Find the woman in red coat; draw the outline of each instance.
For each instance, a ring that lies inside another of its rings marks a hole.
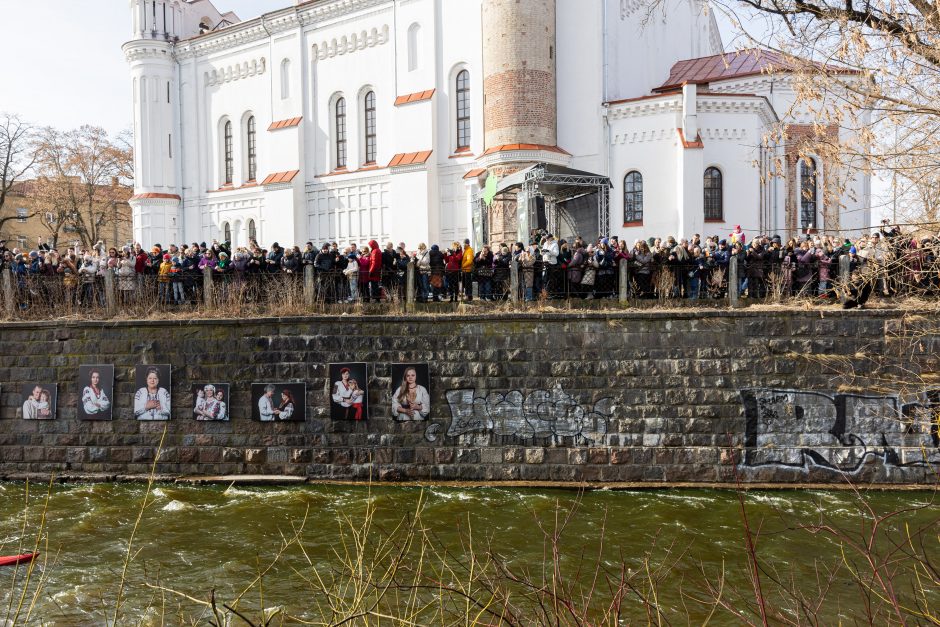
[[[381,289],[382,253],[376,240],[369,240],[370,251],[369,256],[369,289],[372,299],[376,302],[380,302],[381,293]]]

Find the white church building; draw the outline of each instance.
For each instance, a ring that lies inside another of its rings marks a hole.
[[[796,97],[785,60],[766,52],[724,53],[717,25],[701,0],[674,0],[650,15],[643,0],[308,0],[246,21],[216,8],[210,0],[130,0],[134,36],[123,48],[133,81],[135,153],[134,238],[146,244],[230,239],[237,246],[254,239],[263,245],[377,240],[450,244],[453,240],[516,241],[538,226],[566,235],[637,237],[724,233],[734,228],[791,235],[811,229],[829,232],[865,228],[870,222],[870,179],[861,173],[833,198],[823,194],[828,164],[801,153],[800,140],[820,131],[809,114],[790,111]],[[787,140],[765,144],[764,136],[781,121],[788,126]],[[488,179],[497,183],[496,199],[487,207],[481,199]],[[832,126],[822,132],[839,136],[847,131]]]

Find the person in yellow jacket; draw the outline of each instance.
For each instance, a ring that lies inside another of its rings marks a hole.
[[[471,247],[469,238],[464,240],[462,263],[461,264],[462,277],[465,299],[467,302],[472,301],[472,285],[475,256],[474,250]]]
[[[172,268],[171,257],[169,254],[165,254],[162,261],[158,269],[158,299],[160,303],[165,305],[170,303],[172,299],[170,280]]]

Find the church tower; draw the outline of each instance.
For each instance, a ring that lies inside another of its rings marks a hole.
[[[542,161],[558,160],[559,154],[557,145],[556,49],[556,0],[482,0],[484,99],[484,155],[478,161],[500,179]],[[540,225],[535,223],[537,198],[526,198],[520,193],[519,204],[514,200],[496,199],[487,212],[489,243],[526,239],[532,230]]]
[[[184,9],[178,0],[130,0],[133,39],[122,47],[131,69],[134,113],[134,161],[135,191],[130,203],[133,210],[133,230],[135,240],[146,246],[159,243],[165,247],[179,241],[182,234],[180,210],[180,137],[177,66],[174,57],[174,47],[183,32]]]

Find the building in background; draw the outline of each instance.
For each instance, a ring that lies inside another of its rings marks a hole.
[[[787,66],[767,52],[725,55],[713,16],[699,0],[673,0],[650,20],[638,0],[309,0],[245,21],[216,9],[209,0],[131,0],[133,37],[123,48],[133,76],[135,147],[134,238],[145,242],[229,240],[234,244],[380,240],[447,243],[472,235],[476,241],[514,241],[541,227],[560,234],[637,236],[724,232],[734,227],[791,234],[810,229],[825,231],[865,227],[869,222],[869,179],[861,173],[836,197],[823,202],[826,163],[799,158],[798,142],[764,145],[763,137],[781,118],[805,138],[814,120],[789,111],[795,95]],[[480,189],[491,176],[497,181],[495,201],[484,208]],[[777,162],[786,164],[780,177],[769,175]]]
[[[37,249],[41,243],[63,251],[67,246],[78,246],[82,244],[83,237],[65,211],[49,199],[49,183],[37,179],[18,182],[10,190],[6,203],[14,209],[8,214],[15,215],[15,219],[6,220],[0,229],[0,239],[7,241],[7,249],[19,248],[25,252]],[[133,192],[132,188],[113,179],[111,186],[98,186],[95,190],[93,207],[84,210],[86,217],[98,220],[98,234],[106,247],[120,247],[133,242],[132,211],[128,202]],[[55,191],[63,193],[61,188]]]

